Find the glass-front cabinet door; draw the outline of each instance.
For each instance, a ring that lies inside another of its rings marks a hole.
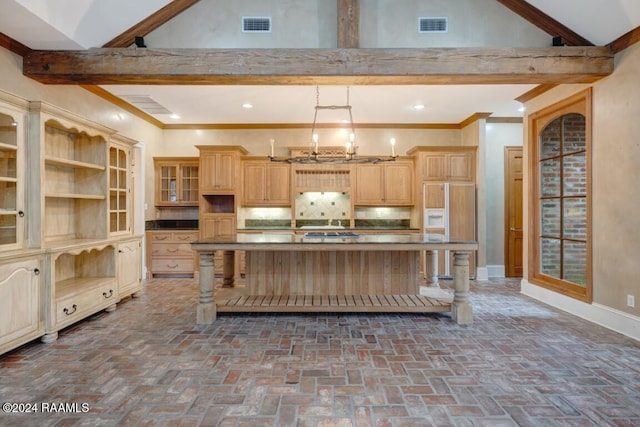
[[[23,159],[22,124],[18,115],[10,111],[4,110],[0,105],[0,250],[18,249],[22,247],[24,213],[23,208],[24,182]]]
[[[198,206],[199,175],[198,172],[199,167],[197,158],[179,158],[154,158],[155,177],[155,206]]]
[[[129,148],[113,144],[109,149],[109,229],[111,234],[127,234],[130,230],[130,180],[129,165],[131,152]]]
[[[164,165],[160,167],[160,199],[161,203],[178,203],[177,174],[178,165]]]

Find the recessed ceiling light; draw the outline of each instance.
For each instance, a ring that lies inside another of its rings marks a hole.
[[[170,116],[171,119],[180,119],[180,116],[178,114],[172,113]]]
[[[519,108],[518,109],[519,112],[523,112],[527,109],[523,106]]]
[[[425,108],[425,105],[423,104],[416,104],[412,107],[416,110],[421,110]]]
[[[242,104],[242,107],[246,109],[250,109],[253,108],[253,105],[249,103],[246,103]]]

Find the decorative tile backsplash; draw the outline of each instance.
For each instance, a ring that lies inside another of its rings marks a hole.
[[[238,212],[238,223],[241,228],[246,227],[256,227],[261,225],[267,227],[269,227],[287,224],[291,227],[291,208],[275,207],[262,207],[258,208],[241,208]]]
[[[331,225],[338,225],[343,222],[351,220],[351,205],[349,193],[344,192],[302,192],[295,195],[295,220],[322,220],[331,221]]]
[[[378,220],[382,219],[406,220],[410,220],[412,211],[410,207],[359,207],[355,209],[355,219],[360,220]]]
[[[250,207],[240,208],[238,212],[238,223],[240,228],[284,228],[308,226],[327,226],[331,220],[331,225],[337,226],[363,228],[395,228],[402,229],[410,227],[412,211],[410,207],[356,207],[352,212],[349,192],[303,192],[295,195],[295,219],[291,208],[275,207]]]

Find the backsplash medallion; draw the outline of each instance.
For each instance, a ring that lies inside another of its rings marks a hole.
[[[295,216],[296,224],[300,224],[301,220],[305,222],[310,221],[314,222],[319,221],[324,225],[338,225],[349,226],[351,215],[351,203],[349,194],[345,192],[302,192],[295,195]],[[322,225],[318,222],[317,225]]]

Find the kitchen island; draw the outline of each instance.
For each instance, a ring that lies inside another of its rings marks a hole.
[[[192,248],[199,253],[199,274],[200,296],[197,309],[197,324],[211,324],[215,319],[218,312],[451,312],[453,320],[460,324],[468,324],[473,322],[472,310],[469,300],[469,254],[478,248],[477,242],[462,242],[444,241],[442,235],[422,234],[362,234],[332,231],[328,232],[313,232],[300,235],[291,233],[239,234],[235,237],[192,242]],[[454,293],[452,299],[421,295],[420,254],[424,251],[442,250],[450,250],[454,255]],[[234,251],[246,251],[245,282],[236,288],[234,261]],[[215,294],[214,255],[215,251],[223,251],[223,286]]]

